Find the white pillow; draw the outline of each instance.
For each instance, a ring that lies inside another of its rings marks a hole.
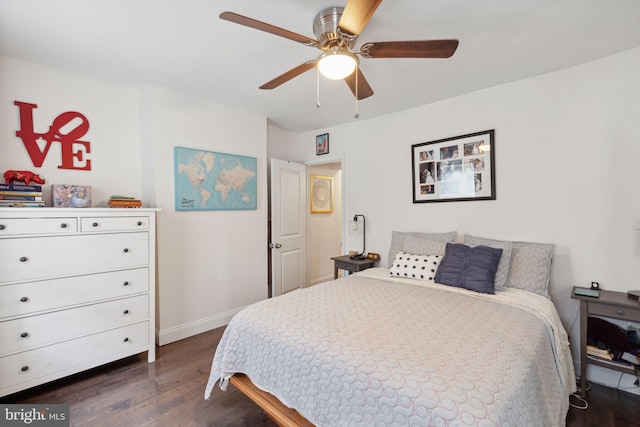
[[[435,283],[435,275],[442,259],[441,255],[416,255],[400,251],[396,255],[390,269],[390,276],[422,280]]]

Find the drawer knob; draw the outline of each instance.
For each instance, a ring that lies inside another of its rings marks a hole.
[[[127,314],[129,314],[129,310],[127,309],[126,309],[122,312],[126,315]]]
[[[624,315],[624,311],[622,310],[616,310],[616,313],[620,315]]]
[[[21,262],[25,262],[29,259],[28,258],[23,256],[24,257],[20,257],[19,260]]]
[[[20,298],[20,301],[22,302],[26,302],[30,299],[28,297],[24,296]]]
[[[25,365],[25,367],[24,365],[21,369],[22,372],[25,372],[29,370],[29,367]]]
[[[142,221],[138,221],[137,224],[138,226],[142,226],[143,222],[142,224]]]
[[[124,248],[123,252],[126,253],[130,252],[129,251],[129,249],[128,248]]]
[[[123,286],[128,286],[129,284],[128,280],[127,282],[126,280],[123,284]]]
[[[124,339],[124,342],[128,342],[129,340],[128,336],[127,338],[126,336]]]
[[[98,227],[99,224],[97,222],[93,222],[92,225],[94,227]]]
[[[68,225],[66,223],[62,223],[61,222],[60,227],[63,229],[67,228]]]
[[[30,335],[26,332],[24,332],[19,335],[23,338],[29,337],[28,336]]]
[[[4,230],[6,227],[4,224],[0,224],[0,230]]]

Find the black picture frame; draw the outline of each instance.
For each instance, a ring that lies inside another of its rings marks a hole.
[[[324,155],[329,153],[329,135],[330,134],[326,133],[325,134],[317,135],[316,138],[316,155]]]
[[[411,145],[413,196],[413,203],[422,203],[456,201],[496,200],[495,159],[495,129]]]

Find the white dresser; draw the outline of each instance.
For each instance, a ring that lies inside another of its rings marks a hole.
[[[100,208],[77,209],[57,208],[0,208],[0,397],[147,350],[149,363],[155,360],[155,249],[156,209],[122,209]]]

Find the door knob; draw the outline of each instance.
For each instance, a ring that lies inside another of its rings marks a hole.
[[[274,248],[276,248],[277,249],[282,247],[282,245],[278,243],[271,243],[270,242],[269,247],[273,249]]]

